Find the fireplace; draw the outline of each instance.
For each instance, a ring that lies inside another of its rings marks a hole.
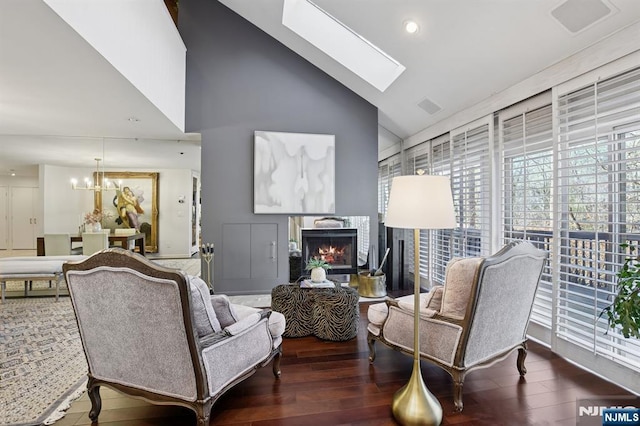
[[[303,269],[309,259],[315,257],[323,259],[332,266],[327,273],[331,275],[346,274],[356,274],[358,270],[357,245],[357,228],[315,228],[311,229],[302,229],[302,247]]]

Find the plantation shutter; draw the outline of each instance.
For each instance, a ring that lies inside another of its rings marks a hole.
[[[358,265],[361,266],[367,261],[366,257],[369,252],[370,244],[370,222],[369,217],[365,216],[353,216],[349,218],[349,226],[353,228],[357,228],[358,260]]]
[[[606,318],[599,316],[603,308],[609,304],[616,290],[616,274],[624,260],[625,254],[620,243],[640,241],[640,69],[631,71],[558,96],[558,157],[559,225],[558,292],[556,336],[561,341],[640,371],[640,345],[637,339],[624,339],[617,330],[607,330]],[[603,367],[594,361],[594,365],[585,365],[598,371]],[[560,351],[570,354],[568,349]]]
[[[406,174],[411,175],[416,174],[418,170],[423,170],[428,175],[430,171],[430,142],[424,142],[405,151],[405,166]]]
[[[392,178],[401,174],[400,154],[397,154],[380,162],[378,166],[378,213],[382,215],[384,221],[384,216],[386,216],[386,212],[392,179]]]
[[[426,174],[430,174],[430,152],[431,142],[424,142],[405,151],[406,152],[405,161],[405,170],[408,175],[415,175],[420,169]],[[425,230],[420,230],[420,245],[419,249],[420,261],[419,269],[421,277],[425,279],[429,277],[429,231]],[[413,264],[414,260],[414,245],[412,237],[405,240],[409,249],[408,259],[409,263],[409,271],[413,272],[415,269]]]
[[[503,239],[504,244],[521,239],[528,240],[540,249],[551,252],[553,237],[552,203],[553,185],[553,145],[552,108],[550,104],[539,108],[522,112],[514,116],[509,110],[500,114],[499,122],[501,141],[500,149],[502,170],[501,187],[501,211]],[[530,321],[540,324],[547,330],[545,341],[549,342],[552,326],[552,302],[553,290],[550,263],[546,262],[536,295]]]
[[[491,196],[491,164],[490,123],[486,122],[476,127],[472,126],[467,130],[453,131],[451,135],[452,152],[451,175],[452,191],[456,213],[457,227],[453,230],[452,237],[453,255],[459,257],[483,256],[490,254],[491,222],[490,218]]]
[[[451,247],[452,230],[447,229],[445,230],[435,230],[431,231],[430,251],[431,269],[431,278],[435,283],[444,284],[446,266],[452,256]],[[448,134],[446,136],[432,142],[431,169],[431,174],[451,177],[451,145]]]

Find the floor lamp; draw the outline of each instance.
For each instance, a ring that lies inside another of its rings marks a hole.
[[[419,263],[420,229],[443,229],[455,227],[455,216],[449,178],[445,176],[424,175],[420,169],[417,175],[395,177],[392,182],[385,223],[385,227],[408,228],[414,230],[414,355],[412,374],[408,383],[394,394],[392,409],[395,420],[404,425],[440,425],[442,418],[442,408],[438,400],[427,388],[422,378],[420,367],[419,325],[420,297],[420,282]]]

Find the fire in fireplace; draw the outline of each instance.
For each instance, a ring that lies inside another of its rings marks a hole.
[[[331,265],[331,269],[327,273],[331,275],[344,274],[354,274],[358,272],[357,253],[357,228],[314,228],[312,229],[302,229],[302,255],[305,268],[309,259],[316,257],[324,260]]]

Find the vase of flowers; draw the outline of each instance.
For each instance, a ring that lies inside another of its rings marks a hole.
[[[93,211],[85,214],[84,218],[85,230],[88,232],[100,232],[102,229],[102,220],[109,216],[104,214],[99,210],[95,208]]]
[[[324,260],[314,257],[308,261],[306,266],[306,270],[310,270],[311,277],[311,281],[315,283],[320,283],[326,281],[326,270],[330,269],[331,265]]]

